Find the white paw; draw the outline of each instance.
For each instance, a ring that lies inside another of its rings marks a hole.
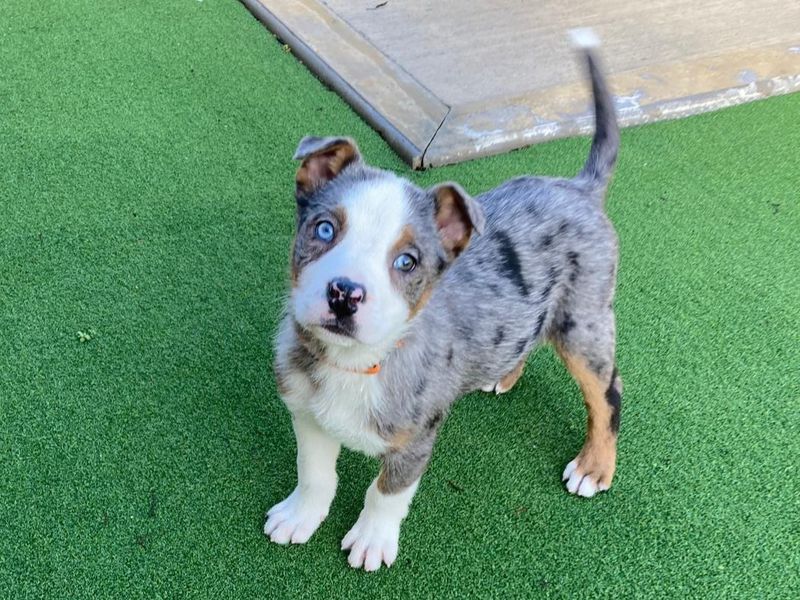
[[[576,459],[567,464],[562,476],[562,480],[567,481],[566,485],[567,489],[570,493],[589,498],[594,496],[599,491],[605,491],[609,489],[608,485],[598,480],[595,476],[584,473]]]
[[[267,519],[264,526],[264,534],[270,537],[271,541],[280,544],[301,544],[307,542],[311,536],[317,529],[327,515],[329,505],[311,501],[305,501],[296,488],[286,499],[272,507],[267,514]]]
[[[350,550],[348,562],[352,568],[359,568],[363,567],[365,571],[375,571],[379,569],[382,563],[388,567],[392,565],[398,555],[400,525],[395,523],[366,518],[363,513],[355,524],[345,536],[342,542],[342,550]]]
[[[493,393],[496,395],[500,395],[505,393],[512,389],[513,385],[509,387],[504,386],[502,381],[495,384],[487,384],[480,388],[483,392],[489,393]]]
[[[516,379],[510,386],[504,385],[503,379],[496,384],[494,390],[496,395],[500,395],[505,393],[511,390],[516,382]]]

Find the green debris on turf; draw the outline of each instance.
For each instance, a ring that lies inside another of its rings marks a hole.
[[[85,343],[90,341],[97,335],[95,331],[90,328],[87,332],[81,331],[77,331],[77,338],[80,343]]]
[[[619,369],[626,383],[617,479],[611,491],[587,502],[564,493],[559,474],[582,443],[585,416],[578,390],[547,348],[533,357],[519,385],[505,397],[472,394],[455,406],[402,532],[400,559],[391,570],[372,575],[351,571],[339,546],[378,467],[374,461],[346,451],[340,459],[340,488],[329,518],[306,547],[271,546],[260,532],[265,510],[290,492],[294,483],[294,440],[271,375],[271,344],[286,288],[286,261],[293,228],[293,150],[304,133],[355,136],[368,160],[426,185],[454,178],[475,194],[520,173],[571,175],[580,168],[589,140],[567,140],[425,173],[411,173],[372,130],[303,67],[236,0],[149,0],[97,4],[94,0],[8,1],[0,11],[0,430],[0,597],[9,598],[574,597],[796,597],[800,591],[800,375],[800,206],[800,96],[787,96],[682,121],[626,130],[608,208],[623,245],[618,297]],[[77,330],[93,338],[74,353]],[[87,324],[103,324],[101,337],[86,331]]]

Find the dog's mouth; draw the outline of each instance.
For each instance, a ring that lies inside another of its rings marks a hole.
[[[355,333],[355,326],[351,319],[344,320],[336,319],[324,319],[313,328],[320,339],[325,342],[330,342],[339,345],[350,345],[356,340]]]
[[[353,328],[352,324],[348,323],[345,324],[334,320],[332,321],[326,321],[321,324],[322,328],[331,333],[348,337],[353,337]]]

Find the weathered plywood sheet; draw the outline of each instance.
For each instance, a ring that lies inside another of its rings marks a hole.
[[[267,8],[292,35],[323,64],[315,69],[361,111],[414,166],[435,166],[516,148],[550,138],[588,132],[592,125],[582,68],[568,46],[567,29],[591,25],[604,41],[603,53],[623,125],[684,116],[800,89],[800,3],[775,0],[654,0],[644,3],[604,0],[574,2],[502,0],[467,2],[460,0],[326,0],[314,1],[244,0]],[[330,70],[344,83],[324,74]]]

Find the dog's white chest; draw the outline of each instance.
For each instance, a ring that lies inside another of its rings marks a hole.
[[[353,374],[333,369],[326,369],[325,377],[321,380],[318,388],[309,400],[308,406],[320,426],[328,433],[347,447],[374,456],[384,453],[387,448],[387,442],[375,431],[373,415],[382,400],[382,389],[376,377],[368,375]]]

